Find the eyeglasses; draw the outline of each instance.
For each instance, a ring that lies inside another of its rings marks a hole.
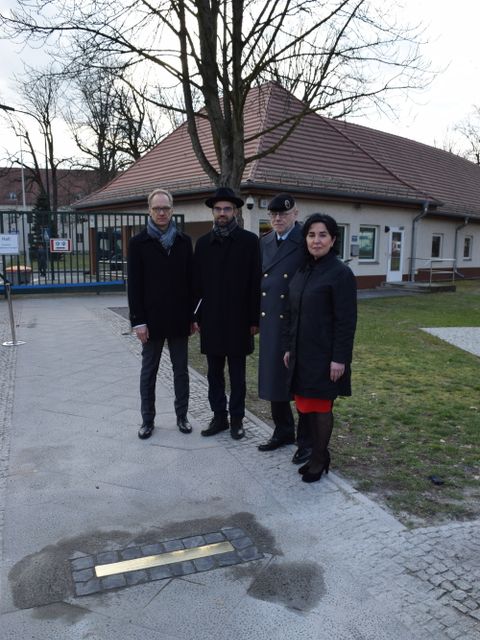
[[[164,207],[152,207],[151,210],[152,212],[157,213],[168,213],[171,211],[172,207],[170,206],[166,206]]]
[[[277,217],[284,218],[289,215],[294,211],[290,210],[288,211],[270,211],[269,214],[270,217],[273,218]]]
[[[225,213],[232,213],[235,207],[229,206],[225,207],[213,207],[213,212],[217,214],[224,212]]]

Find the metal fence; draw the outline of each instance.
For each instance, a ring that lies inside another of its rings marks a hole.
[[[11,284],[12,291],[19,293],[33,293],[52,290],[92,289],[97,291],[102,289],[125,290],[127,277],[126,266],[128,240],[146,226],[148,213],[103,212],[84,214],[73,212],[0,211],[0,235],[17,235],[18,245],[18,255],[0,255],[0,272]],[[179,227],[184,228],[183,216],[174,216]],[[5,286],[0,281],[0,292],[5,292]]]

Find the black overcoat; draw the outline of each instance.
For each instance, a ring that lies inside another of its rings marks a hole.
[[[245,355],[253,352],[254,342],[250,330],[251,326],[259,326],[260,274],[260,258],[258,236],[237,226],[227,238],[219,239],[212,231],[198,239],[195,246],[194,263],[194,279],[195,305],[201,300],[196,317],[200,327],[201,352],[210,355]]]
[[[292,393],[309,398],[334,399],[338,396],[351,396],[351,364],[356,321],[356,281],[351,269],[339,260],[331,250],[327,255],[314,262],[313,258],[308,264],[297,271],[289,287],[289,329],[285,346],[290,353],[290,389]],[[345,364],[346,368],[343,376],[336,382],[330,381],[330,365],[332,361]]]
[[[175,240],[168,254],[159,241],[149,236],[145,229],[129,240],[127,261],[128,277],[128,297],[131,326],[147,324],[150,338],[154,339],[189,336],[193,317],[193,286],[192,279],[193,251],[190,237],[178,230]]]
[[[275,232],[271,232],[260,238],[260,245],[262,265],[259,366],[258,373],[258,389],[260,398],[271,401],[287,401],[291,399],[288,387],[288,372],[283,361],[284,350],[282,345],[289,284],[296,271],[305,259],[301,226],[297,222],[286,238],[278,248]]]

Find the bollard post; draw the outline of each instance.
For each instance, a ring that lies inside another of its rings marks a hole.
[[[25,344],[25,341],[19,341],[16,339],[15,326],[13,311],[13,307],[11,297],[11,283],[5,279],[5,288],[8,307],[9,311],[10,325],[11,327],[12,341],[6,341],[1,344],[4,346],[15,346]]]

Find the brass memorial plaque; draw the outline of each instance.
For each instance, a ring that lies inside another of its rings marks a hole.
[[[97,578],[159,566],[171,564],[234,551],[234,548],[230,542],[226,541],[161,554],[148,556],[114,563],[95,566],[95,573]]]

